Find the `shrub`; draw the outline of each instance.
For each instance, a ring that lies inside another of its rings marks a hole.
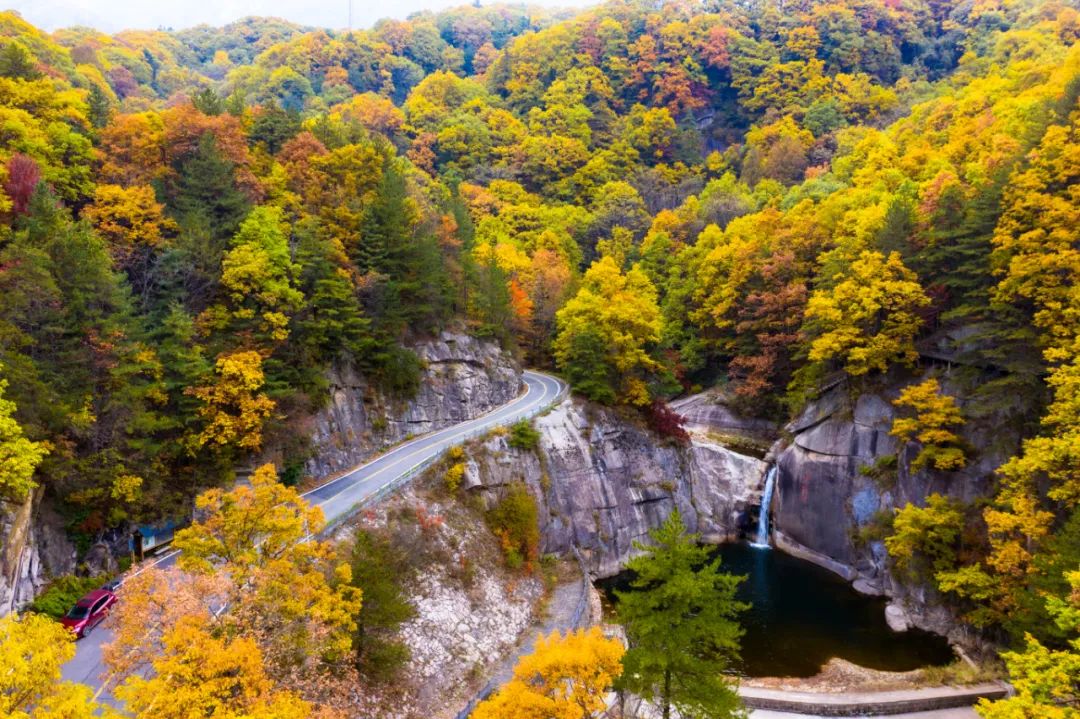
[[[655,399],[645,410],[646,420],[650,428],[660,436],[672,439],[679,444],[688,444],[691,438],[684,427],[685,418],[672,410],[662,399]]]
[[[896,455],[884,455],[876,458],[875,462],[871,465],[861,465],[858,470],[860,474],[872,480],[882,489],[890,489],[895,486],[897,479],[897,472],[898,460]]]
[[[360,613],[356,618],[357,630],[354,641],[358,668],[365,677],[372,681],[385,683],[395,678],[410,656],[408,647],[398,640],[396,634],[400,624],[415,615],[415,609],[406,599],[402,583],[411,571],[406,553],[387,538],[367,531],[361,531],[356,534],[352,558],[352,584],[362,589],[363,597]]]
[[[522,419],[511,426],[510,435],[508,442],[510,446],[518,449],[532,451],[536,449],[539,445],[540,433],[534,428],[529,420]]]
[[[500,540],[507,566],[513,569],[524,567],[527,572],[532,572],[538,559],[539,549],[538,509],[535,501],[524,485],[519,483],[511,486],[509,490],[485,516],[489,527]]]
[[[963,507],[959,502],[936,493],[927,497],[925,508],[910,504],[896,511],[892,527],[893,533],[885,539],[886,548],[900,571],[909,572],[920,578],[925,577],[928,564],[935,574],[955,568],[957,543],[962,533],[964,522]]]
[[[72,575],[64,575],[51,581],[44,590],[26,609],[59,619],[86,593],[103,585],[110,577],[104,575],[89,577],[79,577]]]
[[[390,345],[375,353],[370,362],[373,366],[373,372],[376,384],[383,390],[397,398],[409,399],[414,397],[419,389],[420,379],[424,366],[419,356],[410,350],[396,345]]]
[[[298,485],[303,477],[303,463],[297,460],[293,460],[286,463],[280,475],[281,483],[287,487],[294,487]]]
[[[464,463],[459,463],[451,465],[444,475],[444,480],[447,491],[453,494],[457,493],[464,475],[465,467]]]

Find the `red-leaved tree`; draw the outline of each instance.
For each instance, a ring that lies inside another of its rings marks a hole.
[[[13,210],[15,214],[25,214],[28,210],[30,200],[33,193],[41,179],[40,168],[32,158],[20,153],[16,153],[7,161],[7,180],[4,186],[4,190],[13,202]]]
[[[662,399],[655,399],[645,410],[647,422],[651,429],[661,436],[670,438],[679,444],[688,444],[691,438],[684,427],[685,418],[674,411]]]

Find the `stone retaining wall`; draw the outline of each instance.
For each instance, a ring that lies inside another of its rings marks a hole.
[[[942,687],[908,690],[859,693],[839,693],[833,694],[779,690],[750,687],[741,687],[738,693],[748,708],[836,717],[855,716],[883,716],[914,712],[934,711],[975,705],[980,698],[999,699],[1008,695],[1008,686],[1001,683],[993,682],[964,687]]]

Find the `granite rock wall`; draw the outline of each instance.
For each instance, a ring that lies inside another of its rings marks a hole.
[[[416,397],[406,400],[389,399],[353,371],[340,370],[330,373],[330,402],[308,420],[306,429],[311,441],[311,453],[304,470],[311,476],[320,478],[362,463],[381,449],[397,443],[411,436],[420,435],[477,417],[513,399],[521,392],[521,369],[496,343],[483,341],[461,333],[446,331],[436,338],[412,346],[425,367]]]
[[[524,482],[539,503],[542,553],[564,553],[577,544],[595,577],[615,575],[634,552],[633,541],[645,540],[649,531],[663,522],[676,507],[691,531],[702,533],[704,540],[715,543],[736,537],[750,522],[750,510],[758,503],[766,465],[762,461],[732,451],[697,435],[687,447],[656,436],[630,411],[605,408],[571,398],[534,420],[541,437],[536,451],[512,448],[505,435],[494,435],[471,451],[463,484],[489,504],[494,502],[502,488],[514,482]]]
[[[65,536],[60,520],[41,503],[41,492],[37,491],[20,503],[0,502],[0,616],[16,611],[29,603],[52,577],[73,572],[75,566],[75,548]]]
[[[963,429],[963,438],[974,450],[968,465],[958,472],[911,471],[910,464],[919,450],[916,444],[900,447],[889,433],[896,412],[892,404],[900,387],[862,394],[853,400],[841,384],[809,404],[799,417],[785,427],[786,440],[777,443],[773,450],[778,468],[778,484],[772,509],[776,543],[781,549],[815,562],[847,578],[863,593],[891,597],[890,624],[897,628],[915,626],[945,635],[957,645],[975,648],[979,642],[929,586],[902,581],[891,572],[884,542],[866,539],[873,534],[865,531],[906,504],[924,505],[928,496],[937,493],[968,502],[987,496],[992,492],[992,473],[1015,450],[1015,440],[972,423]],[[878,473],[868,472],[882,457],[899,457],[894,469]],[[945,388],[953,395],[958,389],[949,387],[945,378]]]

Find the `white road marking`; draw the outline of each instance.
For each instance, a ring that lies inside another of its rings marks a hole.
[[[390,474],[358,497],[335,517],[326,516],[328,522],[352,511],[357,505],[400,477],[410,472],[472,432],[507,425],[554,401],[564,390],[566,384],[553,376],[527,371],[523,375],[527,390],[506,404],[492,410],[483,416],[410,440],[330,481],[300,495],[305,498],[344,481],[346,486],[324,499],[312,503],[324,508],[350,491],[368,488],[374,480],[396,467],[420,454],[425,456],[402,471]],[[63,666],[63,679],[88,684],[98,692],[102,687],[101,676],[104,669],[101,660],[101,645],[111,640],[111,632],[99,626],[89,638],[81,640],[77,645],[76,656]],[[126,579],[132,578],[174,559],[181,552],[175,549],[131,573]],[[364,471],[390,459],[394,460],[364,476]],[[103,700],[112,704],[112,698],[102,693]],[[537,390],[540,396],[530,399]]]

